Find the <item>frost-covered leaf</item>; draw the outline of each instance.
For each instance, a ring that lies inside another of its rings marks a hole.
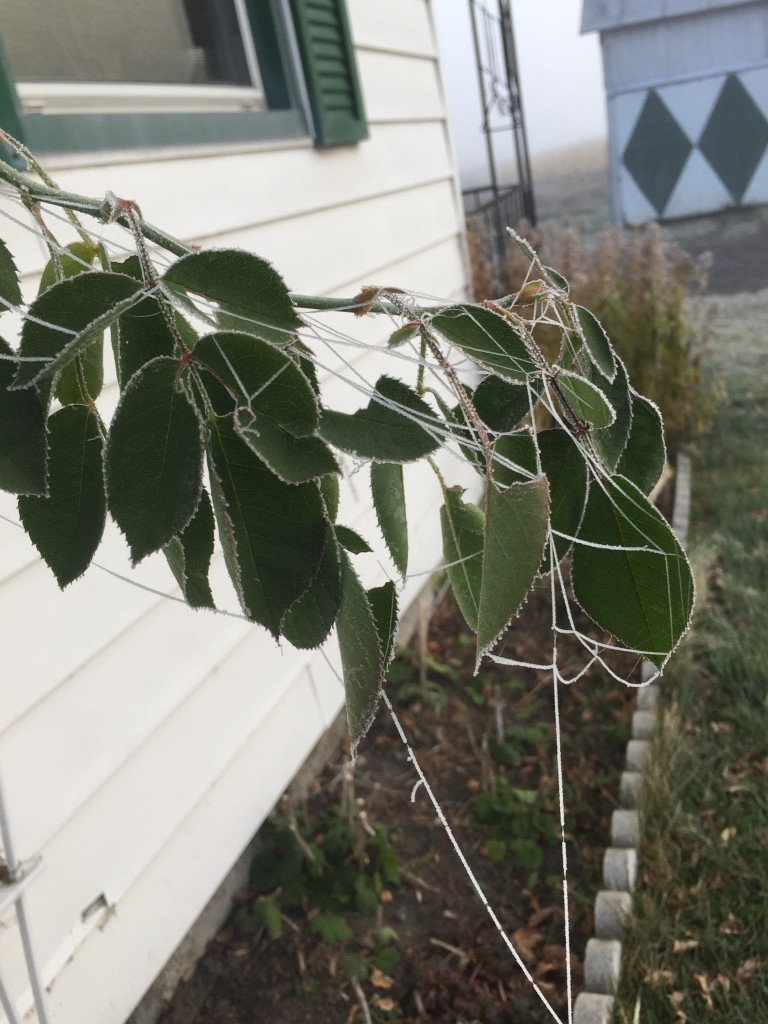
[[[84,350],[81,355],[67,365],[59,375],[55,382],[54,395],[63,404],[87,404],[97,398],[102,391],[104,380],[104,348],[102,344],[93,344]]]
[[[20,496],[18,500],[19,514],[24,527],[41,555],[53,572],[60,586],[64,587],[83,574],[89,565],[100,543],[104,528],[106,512],[103,475],[103,441],[97,413],[83,406],[70,405],[54,413],[48,421],[50,459],[47,497]]]
[[[616,357],[615,374],[612,382],[607,381],[592,366],[588,370],[588,374],[593,383],[598,387],[615,412],[615,421],[606,427],[593,429],[590,436],[593,444],[603,464],[610,473],[615,470],[626,445],[631,429],[633,410],[627,373],[622,361]]]
[[[487,487],[481,588],[477,628],[477,665],[517,613],[538,572],[546,539],[549,513],[549,492],[546,477],[542,476],[536,480],[524,483],[516,483],[502,491],[492,484]]]
[[[440,512],[444,562],[449,581],[460,610],[470,628],[477,632],[483,569],[482,557],[484,542],[484,514],[475,504],[463,502],[461,487],[453,487],[444,490],[444,503]]]
[[[354,530],[338,523],[335,527],[336,536],[338,541],[345,550],[353,554],[358,554],[371,553],[372,549],[362,536]]]
[[[289,485],[274,475],[236,433],[232,416],[218,416],[211,419],[208,455],[214,508],[227,566],[245,614],[266,627],[274,636],[278,636],[283,616],[310,586],[318,570],[325,546],[328,527],[320,491],[316,483]]]
[[[279,345],[289,344],[301,324],[282,278],[268,262],[249,252],[237,249],[211,249],[194,252],[182,257],[167,270],[163,277],[164,283],[174,289],[183,288],[219,305],[218,320],[222,328],[251,334]]]
[[[574,545],[572,568],[574,591],[577,599],[589,616],[630,648],[643,653],[660,669],[687,628],[693,606],[694,584],[687,558],[669,525],[636,485],[622,476],[592,483],[579,535],[581,542]]]
[[[134,374],[154,358],[161,356],[173,356],[175,348],[175,339],[157,300],[153,297],[147,295],[134,307],[122,315],[113,329],[113,338],[118,379],[123,388]]]
[[[4,242],[0,239],[0,313],[4,312],[8,305],[17,307],[22,301],[22,296],[19,284],[18,272],[12,255]]]
[[[333,454],[325,442],[314,436],[296,437],[267,416],[242,408],[234,413],[235,428],[238,434],[270,469],[283,481],[293,484],[303,483],[330,474],[339,473],[339,467]]]
[[[389,338],[387,344],[389,348],[397,347],[407,341],[415,339],[419,333],[419,324],[407,324],[402,327],[394,331]]]
[[[435,450],[439,445],[439,439],[432,435],[437,417],[427,404],[408,386],[393,378],[382,376],[378,381],[368,406],[351,415],[323,409],[320,421],[319,434],[333,446],[366,459],[384,462],[403,463],[419,459]]]
[[[491,375],[484,378],[478,385],[474,392],[473,401],[476,411],[485,424],[492,430],[500,433],[514,430],[523,418],[530,413],[531,407],[535,405],[542,388],[540,380],[533,378],[527,387],[511,383],[499,377]]]
[[[175,358],[159,357],[149,363],[131,378],[123,394],[111,424],[106,450],[105,475],[109,510],[128,541],[134,563],[162,547],[187,526],[198,505],[202,484],[202,448],[201,425],[195,410],[178,379],[179,363]]]
[[[289,354],[269,343],[247,334],[230,331],[211,334],[201,338],[194,351],[194,362],[203,372],[204,382],[218,412],[225,414],[236,406],[245,406],[265,415],[295,436],[308,436],[317,429],[319,412],[316,397],[310,382]]]
[[[63,252],[58,255],[64,279],[73,277],[90,270],[97,251],[96,247],[82,241],[76,241],[66,246]],[[39,283],[38,294],[42,293],[57,282],[56,269],[53,260],[49,260],[44,269]]]
[[[382,671],[386,672],[395,650],[395,640],[398,621],[398,604],[396,588],[392,581],[388,581],[381,586],[368,590],[367,596],[379,637],[382,662]]]
[[[372,722],[379,699],[383,678],[384,664],[381,651],[381,640],[366,592],[351,566],[347,555],[342,552],[342,597],[337,622],[337,633],[343,669],[347,716],[352,756],[356,754],[357,746]]]
[[[17,494],[42,495],[46,493],[46,437],[45,414],[39,394],[32,388],[21,391],[9,391],[16,369],[15,354],[6,341],[0,338],[0,489]]]
[[[554,390],[562,409],[571,419],[574,417],[589,424],[594,428],[601,428],[609,426],[614,422],[615,412],[601,390],[584,377],[566,370],[560,370],[554,383],[550,383],[550,388]]]
[[[616,370],[615,356],[606,332],[600,323],[591,311],[578,305],[574,305],[573,308],[584,339],[586,349],[594,365],[608,381],[613,381]]]
[[[101,342],[104,330],[125,312],[140,301],[142,288],[140,283],[125,275],[93,271],[83,273],[58,283],[36,298],[30,308],[21,333],[20,355],[25,361],[20,362],[13,387],[23,388],[60,371],[90,346]]]
[[[476,362],[498,376],[512,381],[525,382],[528,374],[536,370],[522,337],[523,327],[517,327],[505,316],[485,307],[473,305],[456,305],[445,309],[431,318],[431,325],[453,344]]]
[[[627,443],[617,467],[617,472],[628,478],[646,494],[650,493],[660,478],[666,461],[666,451],[661,413],[656,405],[648,399],[632,391],[632,426]]]
[[[522,430],[513,434],[505,434],[498,438],[493,448],[492,472],[495,483],[500,487],[507,487],[518,481],[528,479],[539,474],[536,458],[536,446],[533,435],[529,430]]]
[[[575,536],[583,516],[587,496],[588,480],[587,466],[584,458],[568,433],[559,428],[540,432],[537,436],[542,466],[549,482],[550,496],[550,522],[552,530],[571,536]],[[555,535],[554,542],[558,559],[562,558],[572,543],[563,537]],[[545,551],[545,570],[549,569],[549,553]]]
[[[328,519],[331,523],[335,523],[338,513],[340,497],[340,490],[339,477],[336,475],[330,475],[320,478],[320,487],[323,500],[325,504]]]
[[[402,465],[373,462],[371,466],[371,491],[377,519],[386,544],[396,568],[402,577],[406,576],[408,561],[408,531],[406,513],[405,494]]]
[[[332,530],[328,530],[322,555],[317,571],[308,588],[289,608],[282,621],[281,632],[295,648],[312,649],[319,647],[327,637],[336,621],[341,601],[341,564],[338,544]]]
[[[203,489],[194,515],[186,527],[164,547],[166,558],[188,604],[195,608],[211,608],[215,607],[208,577],[209,569],[214,547],[214,518],[210,498],[207,491]]]

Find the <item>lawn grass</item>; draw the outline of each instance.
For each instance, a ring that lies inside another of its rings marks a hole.
[[[715,324],[708,371],[721,379],[722,395],[716,415],[694,453],[692,518],[689,538],[699,591],[693,628],[661,682],[661,707],[643,808],[644,826],[635,913],[624,948],[624,972],[615,1017],[617,1024],[632,1022],[636,995],[641,993],[641,1024],[706,1021],[715,1024],[763,1024],[768,1016],[768,536],[768,291],[721,301]]]

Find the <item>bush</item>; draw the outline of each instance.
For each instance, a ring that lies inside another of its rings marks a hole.
[[[663,414],[668,448],[672,454],[703,431],[713,411],[714,397],[701,372],[713,306],[697,305],[691,300],[701,295],[706,281],[706,264],[694,262],[657,224],[633,230],[609,227],[590,239],[570,227],[522,228],[521,233],[534,245],[544,263],[555,267],[570,282],[572,300],[589,308],[600,320],[624,362],[634,388],[657,403]],[[530,265],[517,248],[511,245],[500,284],[510,294],[520,290]],[[470,250],[476,299],[481,297],[489,276],[474,229]]]

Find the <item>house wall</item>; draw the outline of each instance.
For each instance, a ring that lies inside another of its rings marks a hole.
[[[768,4],[764,2],[678,2],[654,10],[653,5],[585,3],[583,29],[600,28],[608,108],[614,218],[626,223],[679,217],[768,201]]]
[[[0,701],[0,777],[17,854],[24,860],[42,854],[45,869],[27,891],[27,911],[54,1024],[123,1024],[342,705],[336,651],[329,645],[328,656],[276,647],[261,628],[234,618],[194,611],[112,574],[120,574],[164,594],[178,595],[162,556],[149,558],[133,573],[118,530],[109,528],[96,563],[62,594],[20,528],[12,496],[0,496],[0,614],[4,622],[2,697]],[[355,146],[319,151],[308,142],[106,155],[52,159],[47,166],[65,189],[99,196],[108,189],[138,201],[146,218],[191,243],[247,247],[272,260],[291,288],[303,292],[353,294],[365,283],[399,286],[449,298],[464,297],[469,289],[464,244],[430,5],[426,0],[349,1],[349,12],[369,124],[369,139]],[[425,572],[439,561],[438,488],[420,469],[409,467],[414,573]],[[25,1021],[35,1019],[15,921],[8,912],[0,918],[0,974]],[[361,484],[339,517],[376,543],[377,553],[358,560],[365,584],[381,580],[380,563],[388,564]],[[46,257],[36,236],[4,217],[0,232],[17,258],[29,298]],[[212,576],[220,608],[237,608],[220,558]],[[334,322],[371,340],[386,340],[386,326],[337,318]],[[375,380],[380,360],[353,353],[352,368]],[[420,574],[408,580],[400,601],[407,605],[426,578]],[[114,383],[106,394],[107,404],[117,401]],[[59,221],[49,223],[68,241]]]

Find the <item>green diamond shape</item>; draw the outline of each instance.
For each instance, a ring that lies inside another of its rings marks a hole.
[[[650,90],[623,155],[623,163],[657,213],[661,214],[669,199],[692,149],[692,143],[656,92]]]
[[[768,122],[749,93],[736,75],[730,74],[726,80],[699,141],[699,148],[728,190],[736,203],[740,202],[768,144]]]

